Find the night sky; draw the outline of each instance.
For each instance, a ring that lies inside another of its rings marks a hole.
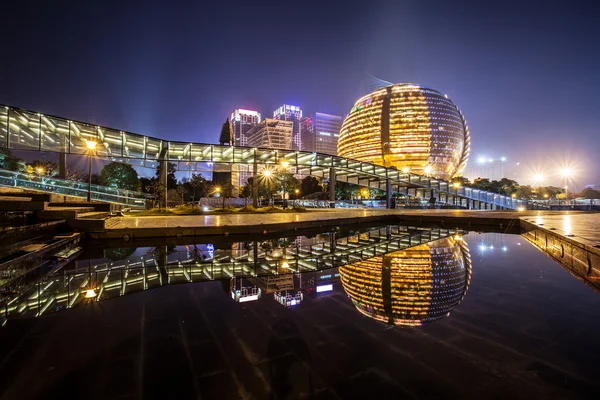
[[[0,70],[2,76],[1,103],[172,140],[216,142],[223,121],[234,108],[258,109],[265,118],[282,103],[301,106],[306,114],[317,111],[345,116],[357,98],[367,93],[374,80],[369,75],[388,81],[420,83],[446,93],[464,113],[471,131],[473,146],[472,156],[507,157],[510,165],[521,162],[519,180],[526,182],[534,169],[544,170],[548,184],[557,182],[557,166],[567,164],[578,167],[577,186],[600,183],[600,171],[597,153],[600,148],[600,43],[599,7],[592,1],[491,2],[429,1],[349,1],[207,2],[141,2],[137,4],[92,0],[72,2],[10,2],[2,6],[1,38],[4,50]]]

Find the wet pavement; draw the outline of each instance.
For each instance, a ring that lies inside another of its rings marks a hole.
[[[573,214],[581,214],[590,215],[583,212],[551,211],[526,211],[522,212],[514,211],[456,210],[448,210],[436,209],[432,210],[420,209],[409,210],[365,209],[322,209],[296,213],[235,214],[213,215],[176,216],[153,216],[139,217],[131,216],[110,218],[106,226],[107,230],[113,230],[143,228],[168,228],[179,227],[183,228],[262,225],[300,222],[333,220],[342,218],[358,219],[367,217],[386,216],[416,216],[440,218],[446,217],[455,218],[499,219],[516,220],[524,216],[547,216]]]
[[[554,231],[554,233],[572,238],[573,239],[595,247],[600,248],[600,213],[574,213],[570,214],[545,214],[524,216],[520,218],[545,229]]]
[[[283,306],[266,293],[257,302],[235,303],[222,282],[168,286],[37,318],[11,321],[0,330],[0,392],[5,399],[56,398],[117,399],[164,398],[245,399],[354,398],[479,398],[595,398],[600,389],[599,374],[600,297],[519,236],[472,233],[464,237],[470,249],[473,276],[463,301],[444,318],[421,327],[389,326],[359,312],[339,283],[324,297],[306,296],[302,303],[292,307]]]

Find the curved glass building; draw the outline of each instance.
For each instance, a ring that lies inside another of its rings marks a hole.
[[[471,278],[471,259],[467,244],[459,237],[450,237],[426,244],[357,262],[339,268],[342,286],[359,312],[371,318],[391,325],[410,326],[417,326],[438,320],[444,317],[461,302],[465,295]]]
[[[388,167],[392,166],[404,171],[446,179],[461,175],[466,165],[470,150],[470,134],[465,120],[461,112],[448,97],[435,90],[418,85],[401,83],[388,86],[377,90],[361,98],[355,103],[341,128],[338,144],[338,155]]]

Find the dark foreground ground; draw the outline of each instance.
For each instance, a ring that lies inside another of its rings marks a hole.
[[[472,234],[467,237],[473,258],[473,278],[465,299],[448,317],[424,327],[412,328],[389,327],[358,313],[340,286],[329,296],[310,299],[290,310],[266,296],[256,302],[241,304],[231,301],[219,282],[175,285],[93,304],[35,319],[10,321],[0,331],[0,391],[3,399],[137,399],[148,398],[175,399],[289,399],[300,398],[323,399],[481,398],[514,399],[559,399],[598,398],[600,391],[600,296],[517,236],[498,235],[490,239],[503,242],[483,251],[481,235]]]

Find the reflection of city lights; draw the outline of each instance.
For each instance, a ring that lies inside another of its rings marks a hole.
[[[506,246],[503,246],[502,249],[502,251],[506,252],[508,249]]]
[[[403,173],[407,174],[410,170],[410,168],[408,167],[403,167],[402,170]]]
[[[521,206],[519,208],[518,206],[518,211],[521,212],[525,211],[525,208]]]
[[[483,164],[488,160],[485,157],[481,156],[478,159],[478,163]]]
[[[480,244],[482,245],[479,245],[479,248],[481,252],[485,252],[487,249],[487,248],[484,244]]]
[[[501,157],[501,161],[504,162],[506,161],[506,157]]]
[[[97,296],[97,295],[94,289],[88,289],[85,294],[85,298],[93,298]]]
[[[428,175],[430,174],[432,170],[431,166],[426,166],[424,169],[425,174]]]

